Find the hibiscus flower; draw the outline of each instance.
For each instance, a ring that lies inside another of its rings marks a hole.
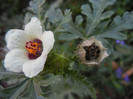
[[[43,70],[45,62],[46,62],[47,56],[49,52],[50,52],[54,45],[55,39],[54,40],[54,35],[52,31],[42,31],[42,27],[40,22],[38,18],[34,17],[33,17],[29,23],[25,25],[25,26],[24,30],[14,29],[9,30],[6,35],[5,38],[7,44],[7,48],[10,50],[6,55],[4,61],[4,66],[8,71],[17,72],[24,72],[25,76],[29,77],[30,78],[35,76]]]

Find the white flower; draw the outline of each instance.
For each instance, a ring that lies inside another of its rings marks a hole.
[[[7,47],[10,51],[6,54],[4,62],[4,66],[8,71],[19,72],[24,72],[25,75],[30,78],[37,75],[39,72],[43,70],[44,66],[45,63],[47,58],[47,54],[50,52],[54,45],[54,41],[55,41],[53,32],[49,31],[46,31],[42,32],[42,27],[40,21],[35,17],[33,17],[30,22],[26,25],[24,30],[13,29],[8,31],[5,37],[6,43],[7,43]]]
[[[101,42],[101,41],[96,40],[93,36],[92,38],[91,38],[87,40],[85,40],[80,44],[78,46],[77,56],[78,56],[82,63],[88,66],[98,65],[102,60],[108,56],[108,54],[106,50],[108,49],[104,48],[104,47]]]

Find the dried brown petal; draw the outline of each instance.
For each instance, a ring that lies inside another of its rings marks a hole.
[[[85,40],[80,44],[78,45],[78,49],[77,54],[82,63],[89,66],[98,65],[102,60],[108,56],[106,49],[105,47],[104,49],[104,47],[101,42],[101,41],[96,40],[94,37],[91,38],[87,40]]]

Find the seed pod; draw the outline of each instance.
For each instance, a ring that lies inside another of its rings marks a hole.
[[[87,40],[85,40],[80,44],[78,46],[77,56],[78,56],[82,63],[88,66],[98,65],[102,60],[108,56],[106,49],[107,50],[102,44],[101,41],[96,40],[93,36],[92,38],[91,38]]]

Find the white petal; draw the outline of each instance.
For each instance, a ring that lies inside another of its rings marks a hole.
[[[88,62],[84,64],[93,65],[97,65],[99,63],[95,62]]]
[[[19,48],[25,48],[25,44],[27,40],[28,42],[28,38],[25,32],[21,30],[13,29],[11,30],[9,30],[6,35],[5,38],[7,45],[7,47],[9,50]]]
[[[43,41],[43,52],[45,55],[49,53],[53,47],[54,46],[55,38],[54,40],[54,35],[52,31],[45,31],[43,34],[42,43]]]
[[[86,65],[90,67],[90,66],[94,66],[100,64],[96,62],[85,62],[87,63],[83,63]]]
[[[44,66],[47,56],[48,55],[41,55],[40,57],[34,60],[30,60],[25,63],[24,63],[23,67],[23,71],[25,75],[26,76],[30,78],[34,77],[35,76],[43,70]]]
[[[32,17],[31,21],[25,26],[25,30],[27,34],[32,38],[30,39],[37,39],[38,38],[39,39],[42,35],[42,27],[40,22],[38,18],[34,17]]]
[[[109,56],[106,50],[105,50],[100,60],[99,59],[100,62],[105,58]]]
[[[14,49],[12,50],[8,53],[6,54],[4,62],[4,67],[9,71],[17,72],[21,72],[22,71],[22,67],[25,61],[26,62],[28,60],[27,53],[27,51],[18,49]]]
[[[5,41],[7,42],[10,36],[15,33],[16,30],[17,32],[17,29],[12,29],[8,31],[5,36]]]

